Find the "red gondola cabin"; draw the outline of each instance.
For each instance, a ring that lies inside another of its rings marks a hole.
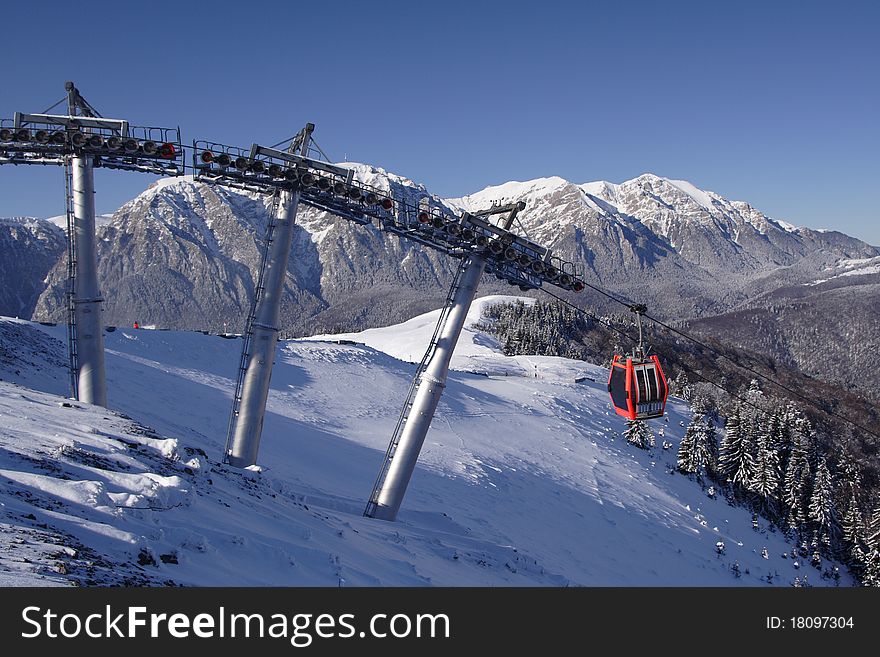
[[[616,413],[631,420],[639,420],[663,417],[668,391],[666,379],[657,356],[653,355],[643,359],[636,359],[615,354],[613,360],[608,383],[608,389]]]

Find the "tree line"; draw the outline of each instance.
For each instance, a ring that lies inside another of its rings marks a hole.
[[[755,380],[741,396],[743,401],[731,400],[722,417],[714,403],[688,383],[682,385],[679,377],[678,393],[692,403],[693,416],[678,447],[677,469],[694,478],[704,487],[708,481],[722,490],[731,501],[746,506],[770,522],[796,544],[798,554],[820,569],[824,558],[829,557],[845,562],[865,585],[880,586],[880,504],[867,495],[861,483],[859,468],[843,450],[827,450],[819,439],[820,429],[793,403],[765,394]],[[719,436],[715,426],[718,421],[723,425]]]

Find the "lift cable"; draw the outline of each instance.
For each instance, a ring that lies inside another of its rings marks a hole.
[[[633,337],[627,332],[619,328],[607,320],[596,315],[587,310],[578,307],[565,299],[546,289],[540,288],[547,294],[560,302],[576,311],[593,319],[604,326],[627,338],[634,344],[638,344],[638,339]],[[712,380],[682,363],[678,363],[678,366],[698,379],[719,389],[738,401],[759,411],[763,411],[764,409],[752,401]]]
[[[834,411],[824,408],[816,401],[744,364],[737,361],[703,341],[669,325],[656,318],[643,313],[645,318],[673,333],[678,335],[725,359],[740,369],[747,371],[763,380],[788,392],[825,414],[834,417],[875,437],[880,438],[880,434]],[[757,408],[753,403],[749,402],[727,388],[702,376],[686,367],[684,368],[703,380],[723,390],[733,397]],[[632,305],[588,282],[584,281],[585,286],[628,308]],[[552,292],[544,289],[545,293],[566,305],[582,313],[595,319],[595,315],[576,306]],[[635,341],[628,334],[629,339]]]

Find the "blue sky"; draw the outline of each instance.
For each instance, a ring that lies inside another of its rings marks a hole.
[[[840,2],[555,2],[382,2],[166,2],[96,2],[72,5],[68,2],[7,3],[2,12],[5,29],[0,116],[10,117],[14,111],[41,111],[64,95],[63,82],[71,78],[101,114],[139,124],[180,126],[186,140],[207,139],[243,145],[280,142],[310,120],[318,126],[314,137],[331,158],[368,162],[419,181],[441,196],[460,196],[500,182],[558,175],[575,182],[603,179],[618,182],[647,172],[688,181],[729,198],[746,200],[772,216],[800,225],[834,228],[880,245],[880,219],[876,197],[880,167],[880,38],[880,2]],[[59,215],[64,208],[61,172],[34,167],[0,168],[0,215]],[[97,176],[98,212],[109,212],[153,182],[151,176],[100,171]]]

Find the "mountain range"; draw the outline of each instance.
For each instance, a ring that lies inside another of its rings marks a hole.
[[[840,340],[849,333],[860,344],[870,344],[876,335],[880,249],[836,231],[801,228],[770,218],[746,202],[732,201],[683,181],[646,174],[619,184],[604,181],[576,184],[557,177],[501,184],[458,199],[433,199],[434,203],[456,211],[476,211],[500,202],[525,201],[515,229],[583,267],[585,279],[624,300],[647,303],[650,313],[667,321],[689,321],[695,330],[736,340],[736,344],[761,351],[769,348],[785,363],[853,387],[867,368],[861,351]],[[134,322],[166,328],[240,332],[249,306],[270,210],[270,201],[250,193],[205,184],[188,178],[161,179],[98,226],[98,262],[107,324],[129,325]],[[443,304],[455,260],[369,226],[359,226],[308,207],[299,209],[281,315],[283,334],[290,336],[366,328],[394,323]],[[12,282],[0,299],[0,313],[57,322],[65,319],[66,258],[62,231],[38,220],[6,220],[0,224],[0,262],[28,264],[2,273]],[[422,185],[372,166],[349,163],[357,179],[411,201],[430,195]],[[605,297],[590,291],[567,297],[598,312],[621,311]],[[487,275],[480,292],[507,292],[508,286]],[[811,354],[829,347],[819,360]]]

